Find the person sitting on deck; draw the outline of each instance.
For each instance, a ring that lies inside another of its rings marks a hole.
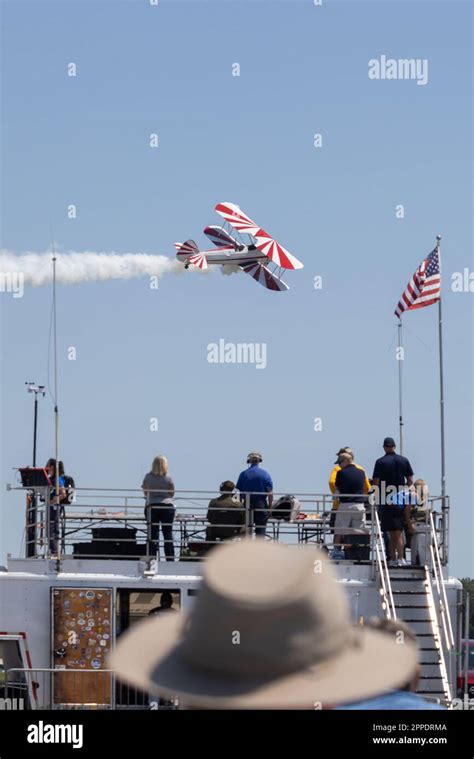
[[[228,480],[221,483],[219,487],[220,495],[209,502],[207,517],[209,525],[206,529],[206,541],[214,543],[218,540],[227,540],[243,533],[243,528],[245,520],[245,511],[242,503],[239,498],[235,495],[235,485],[232,481]]]

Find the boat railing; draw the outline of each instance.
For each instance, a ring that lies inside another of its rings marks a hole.
[[[152,528],[153,517],[149,510],[145,516],[145,501],[142,489],[76,488],[70,503],[58,504],[51,500],[49,487],[28,488],[8,486],[8,490],[22,492],[26,497],[25,555],[29,558],[55,558],[59,560],[76,558],[164,559],[166,554],[162,527]],[[262,494],[248,493],[242,495],[241,505],[223,509],[226,515],[231,512],[232,519],[209,523],[209,502],[220,495],[214,491],[179,490],[172,495],[173,511],[164,513],[165,503],[157,508],[163,524],[172,528],[166,539],[174,546],[175,557],[183,560],[200,558],[217,543],[224,539],[253,534],[259,514],[266,516],[266,508],[252,499]],[[273,493],[273,511],[260,532],[267,538],[291,545],[313,544],[330,553],[336,548],[334,538],[334,503],[336,495],[325,493],[292,493],[300,505],[297,513],[278,514],[276,508],[279,497],[289,498],[288,493]],[[365,505],[367,523],[364,529],[345,528],[344,536],[353,535],[351,547],[346,545],[348,554],[359,548],[357,561],[369,561],[374,568],[377,562],[383,562],[381,532],[378,521],[378,505],[370,495]],[[426,511],[427,519],[432,517],[441,566],[447,561],[447,499],[430,495]],[[152,492],[164,498],[170,494],[160,491]]]

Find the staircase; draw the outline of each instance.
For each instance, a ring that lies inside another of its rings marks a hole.
[[[425,567],[405,567],[401,568],[389,568],[388,572],[393,598],[396,618],[406,622],[415,633],[417,637],[420,653],[421,674],[417,692],[424,697],[432,699],[439,699],[445,702],[451,701],[451,693],[443,650],[442,632],[438,619],[437,608],[434,600],[429,569]]]

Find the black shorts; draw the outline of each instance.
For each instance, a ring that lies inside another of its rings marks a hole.
[[[383,505],[380,511],[382,532],[403,531],[405,526],[404,511],[400,507],[392,505]]]

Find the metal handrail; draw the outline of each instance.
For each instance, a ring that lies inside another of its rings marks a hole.
[[[397,616],[392,590],[390,576],[386,559],[386,554],[384,541],[379,518],[376,508],[372,505],[372,519],[375,526],[375,534],[374,543],[376,560],[380,578],[382,594],[384,599],[387,618],[395,620]]]
[[[59,535],[60,557],[71,555],[65,552],[65,546],[72,546],[71,536],[77,536],[76,542],[88,541],[84,533],[94,525],[99,526],[102,518],[109,524],[115,522],[130,527],[136,527],[138,531],[138,542],[145,531],[146,520],[143,510],[144,495],[141,488],[128,489],[124,488],[75,488],[74,503],[65,504],[67,522],[60,520],[62,526],[67,525],[70,529]],[[311,515],[327,517],[317,526],[319,531],[317,541],[330,547],[333,531],[326,520],[338,494],[318,493],[294,493],[300,502],[300,511],[307,512],[310,518],[307,522],[298,519],[292,522],[280,521],[269,522],[267,534],[274,539],[284,542],[307,539],[307,535],[302,536],[300,529],[306,526],[311,529]],[[200,537],[199,532],[206,528],[198,526],[206,519],[208,503],[204,503],[216,497],[216,491],[202,490],[198,491],[180,490],[174,493],[175,512],[174,531],[179,527],[180,536],[183,529],[187,537]],[[34,555],[48,558],[59,553],[51,547],[51,530],[56,529],[51,521],[59,519],[49,507],[49,488],[8,487],[9,490],[28,492],[35,490],[43,496],[44,502],[37,504],[37,516],[34,525],[28,525],[33,528],[37,550]],[[250,497],[261,493],[244,493],[245,533],[250,534],[252,530],[250,510]],[[382,555],[376,551],[374,529],[372,524],[372,546],[373,576],[375,576],[375,562],[383,562]],[[148,550],[146,556],[140,555],[140,559],[150,560],[157,557]],[[31,557],[31,537],[29,536],[27,558]],[[287,493],[273,493],[274,504],[279,497]],[[168,495],[168,490],[152,490],[152,492]],[[431,495],[429,501],[433,504],[440,498]],[[189,535],[189,527],[183,524],[192,525],[193,518],[195,522],[191,529],[194,535]],[[348,497],[360,498],[360,494],[344,494]],[[113,558],[104,552],[103,558]],[[215,526],[233,526],[224,524]],[[137,558],[131,554],[130,559]]]
[[[446,695],[447,701],[451,701],[451,689],[446,664],[446,660],[442,642],[439,632],[440,627],[438,617],[437,610],[433,594],[432,584],[430,580],[430,574],[428,568],[424,567],[425,577],[425,581],[429,608],[432,612],[431,616],[431,623],[434,639],[438,643],[439,647],[440,667],[441,677]],[[433,623],[435,623],[438,629],[434,627]]]
[[[442,575],[442,566],[436,536],[436,531],[433,516],[431,512],[429,516],[430,534],[430,547],[432,562],[433,573],[435,578],[436,586],[439,598],[440,610],[443,629],[448,650],[455,647],[455,643],[451,620],[449,612],[449,608],[448,601]]]

